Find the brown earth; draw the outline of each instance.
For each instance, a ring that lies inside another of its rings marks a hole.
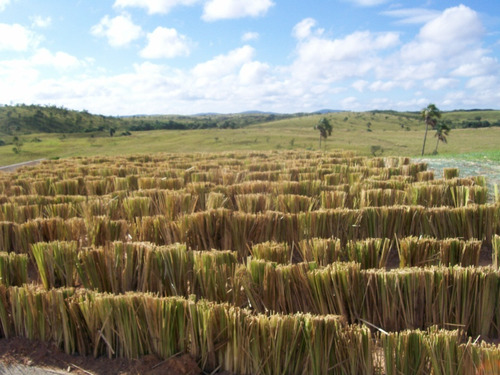
[[[203,374],[195,360],[187,354],[179,355],[163,360],[154,355],[148,355],[136,360],[99,358],[68,355],[52,344],[44,342],[34,341],[22,338],[13,338],[11,339],[0,339],[0,366],[8,369],[10,365],[15,366],[26,366],[41,369],[46,369],[47,374],[59,373],[61,374],[68,373],[80,375],[104,374],[109,375],[196,375]]]

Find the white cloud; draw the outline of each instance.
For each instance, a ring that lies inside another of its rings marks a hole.
[[[148,43],[146,47],[140,52],[141,57],[150,59],[165,58],[173,58],[179,56],[187,56],[190,52],[189,41],[187,37],[178,33],[176,29],[170,28],[158,27],[152,32],[147,35]]]
[[[195,77],[199,77],[204,80],[209,79],[215,79],[228,74],[234,73],[244,64],[250,62],[255,52],[253,48],[247,45],[231,51],[227,54],[214,57],[213,59],[197,65],[193,68],[192,72]]]
[[[0,51],[4,50],[19,51],[25,51],[32,47],[36,47],[38,45],[39,39],[33,32],[26,28],[18,24],[4,24],[0,23]]]
[[[247,32],[243,34],[241,40],[244,42],[246,42],[259,39],[260,36],[258,32]]]
[[[443,58],[449,59],[457,55],[463,55],[469,47],[475,47],[479,43],[480,39],[484,32],[484,29],[477,13],[464,5],[447,9],[438,17],[429,22],[422,27],[415,40],[402,48],[402,59],[414,61],[433,60]]]
[[[252,61],[244,64],[241,68],[239,72],[239,80],[243,85],[261,84],[264,80],[270,69],[269,65],[267,64],[256,61]]]
[[[441,90],[447,88],[451,88],[456,87],[459,82],[459,80],[451,78],[441,77],[439,78],[424,81],[424,87],[431,90]]]
[[[483,56],[479,58],[469,62],[464,63],[450,73],[455,76],[468,77],[492,74],[496,72],[500,71],[500,67],[497,59],[491,57]]]
[[[396,23],[401,24],[419,24],[426,23],[434,19],[440,15],[440,12],[428,9],[422,8],[407,8],[403,9],[399,9],[386,11],[381,13],[381,14],[392,17],[401,19]]]
[[[380,59],[376,56],[376,52],[394,47],[399,44],[399,34],[390,32],[386,33],[372,33],[367,31],[353,33],[341,39],[333,39],[311,36],[303,40],[299,40],[296,50],[297,57],[292,65],[293,74],[297,79],[308,80],[319,80],[336,81],[351,77],[361,77],[380,64]],[[303,36],[308,33],[298,33]]]
[[[34,16],[32,19],[32,27],[45,28],[50,26],[52,22],[52,20],[50,16],[45,17],[39,16]]]
[[[354,97],[350,96],[352,97],[347,97],[341,100],[341,106],[343,109],[354,110],[360,108],[360,104],[357,97]]]
[[[351,86],[355,89],[360,92],[363,92],[367,86],[368,86],[369,82],[365,80],[356,80]]]
[[[35,65],[50,66],[59,69],[66,69],[80,67],[81,63],[77,58],[64,52],[58,51],[60,52],[53,53],[48,50],[44,48],[41,48],[35,52],[35,53],[31,58],[31,62]]]
[[[3,11],[10,2],[10,0],[0,0],[0,11]]]
[[[110,45],[114,47],[120,47],[128,45],[131,42],[141,37],[142,33],[142,30],[140,26],[134,24],[129,14],[124,14],[111,18],[107,15],[100,20],[99,24],[95,25],[91,28],[91,33],[95,36],[107,38]]]
[[[317,23],[315,19],[311,18],[306,18],[294,26],[292,33],[292,34],[295,38],[300,40],[305,39],[312,35],[312,31],[313,27],[315,27]],[[316,33],[321,35],[321,32]]]
[[[258,17],[266,14],[267,12],[274,4],[271,0],[208,0],[205,4],[202,18],[206,21],[214,21],[224,19],[231,19],[247,17]]]
[[[200,1],[198,0],[116,0],[113,6],[118,8],[135,7],[145,8],[149,14],[166,14],[170,12],[174,7],[179,6],[187,6],[192,5]]]

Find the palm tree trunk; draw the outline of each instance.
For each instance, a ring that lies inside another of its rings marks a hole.
[[[423,156],[424,155],[426,140],[428,129],[428,125],[429,127],[427,120],[426,123],[426,128],[424,138],[422,150],[422,152],[421,156]]]
[[[435,150],[434,151],[435,154],[437,154],[438,147],[440,139],[438,138],[440,137],[437,137],[437,141]]]

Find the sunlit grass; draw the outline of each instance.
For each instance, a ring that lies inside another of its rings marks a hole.
[[[322,116],[316,115],[307,116],[254,125],[238,129],[168,130],[133,132],[131,136],[116,135],[110,138],[105,132],[99,135],[79,134],[32,134],[19,136],[23,144],[20,154],[12,151],[13,145],[0,146],[0,165],[5,165],[42,158],[64,158],[78,156],[113,155],[166,152],[184,153],[199,152],[266,150],[318,150],[319,134],[313,127]],[[420,156],[424,132],[423,122],[391,115],[360,113],[336,113],[327,115],[333,126],[333,133],[327,140],[324,149],[328,151],[341,149],[354,151],[361,155],[371,155],[373,146],[379,147],[383,156],[395,155]],[[438,157],[456,157],[463,154],[472,160],[484,160],[499,161],[500,128],[492,128],[478,129],[453,129],[449,135],[447,144],[439,143]],[[431,156],[437,140],[430,131],[426,147],[426,157]],[[39,138],[42,142],[33,142],[35,138]]]

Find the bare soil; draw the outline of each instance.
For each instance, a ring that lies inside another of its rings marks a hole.
[[[100,374],[113,375],[194,375],[203,374],[195,360],[187,354],[176,356],[166,360],[161,359],[154,355],[148,355],[136,360],[99,358],[68,355],[52,344],[44,342],[34,341],[22,338],[13,338],[11,339],[0,339],[0,373],[5,374],[13,373],[34,374],[41,374],[44,370],[47,375],[56,373],[61,374],[69,373],[80,375]],[[10,367],[17,371],[9,371]]]

